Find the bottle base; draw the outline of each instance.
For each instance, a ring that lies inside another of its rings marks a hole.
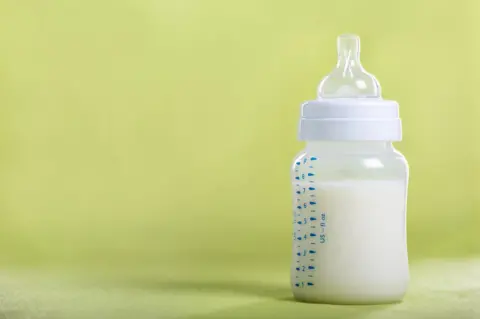
[[[296,294],[294,292],[294,299],[299,302],[310,303],[326,304],[343,305],[373,305],[390,304],[401,303],[404,297],[404,294],[398,295],[371,296],[365,295],[355,295],[329,296],[325,295],[321,296],[312,295]]]

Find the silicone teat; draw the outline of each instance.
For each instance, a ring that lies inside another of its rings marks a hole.
[[[340,35],[337,39],[337,43],[338,59],[336,67],[331,73],[322,80],[318,88],[318,98],[381,98],[381,89],[379,84],[375,77],[364,70],[360,61],[360,38],[356,35],[346,34]]]

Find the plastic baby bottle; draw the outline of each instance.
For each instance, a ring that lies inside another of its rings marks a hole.
[[[401,301],[406,291],[409,279],[408,259],[406,240],[406,207],[408,176],[408,164],[403,155],[393,148],[392,142],[401,140],[402,136],[398,102],[382,99],[380,86],[375,77],[364,70],[360,62],[360,41],[357,35],[340,35],[337,40],[338,60],[335,69],[322,80],[318,88],[318,99],[302,104],[298,139],[306,141],[306,148],[295,159],[292,168],[293,200],[294,210],[293,249],[291,271],[291,280],[294,297],[298,300],[308,302],[346,304],[377,304]]]

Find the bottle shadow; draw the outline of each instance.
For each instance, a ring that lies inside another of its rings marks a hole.
[[[280,301],[295,301],[291,293],[291,289],[290,286],[278,284],[279,285],[272,284],[253,282],[223,281],[165,281],[159,282],[146,281],[144,282],[136,282],[139,288],[150,290],[159,290],[177,292],[183,291],[188,292],[223,293],[229,293],[247,296],[268,298]]]
[[[345,305],[315,304],[296,301],[293,297],[290,286],[285,283],[272,283],[229,281],[158,281],[147,280],[143,281],[136,281],[128,286],[146,290],[169,292],[176,294],[191,294],[192,292],[202,294],[229,294],[236,296],[254,297],[252,301],[238,306],[228,307],[211,312],[207,314],[193,314],[181,318],[190,319],[224,319],[263,318],[288,319],[300,317],[304,319],[325,318],[355,318],[364,316],[370,313],[382,310],[393,305],[359,305],[353,306]]]

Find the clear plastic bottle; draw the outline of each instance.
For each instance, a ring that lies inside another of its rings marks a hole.
[[[293,294],[297,300],[308,302],[348,304],[371,304],[397,302],[402,300],[407,288],[409,276],[406,236],[406,206],[408,175],[408,165],[404,157],[392,147],[392,142],[401,140],[401,123],[398,113],[398,104],[394,101],[382,100],[378,81],[363,69],[359,60],[360,45],[359,38],[354,35],[343,35],[338,38],[338,62],[336,67],[321,83],[318,90],[318,100],[303,103],[299,134],[300,139],[306,141],[306,149],[295,158],[292,169],[294,220],[291,277]]]

